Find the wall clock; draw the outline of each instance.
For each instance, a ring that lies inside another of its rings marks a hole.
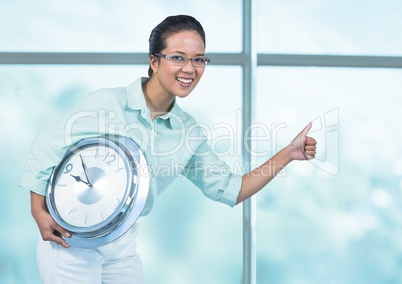
[[[85,248],[93,248],[107,244],[118,238],[128,231],[137,220],[145,206],[149,188],[149,169],[145,158],[139,147],[132,139],[124,137],[111,137],[86,138],[70,147],[62,160],[55,168],[50,178],[46,196],[46,200],[49,212],[57,223],[67,230],[73,233],[72,237],[65,239],[70,246]]]

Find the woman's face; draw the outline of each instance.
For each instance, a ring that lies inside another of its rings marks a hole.
[[[177,66],[170,61],[164,58],[157,58],[153,57],[151,64],[153,68],[154,74],[153,76],[157,76],[163,92],[165,92],[169,95],[180,97],[185,97],[189,95],[198,83],[204,72],[205,67],[194,67],[190,59],[182,66]],[[170,55],[170,54],[179,55],[190,58],[205,55],[205,48],[204,43],[200,35],[194,31],[184,31],[170,35],[166,40],[166,48],[160,52],[161,54]]]

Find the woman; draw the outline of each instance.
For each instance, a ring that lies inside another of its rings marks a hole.
[[[47,211],[45,197],[47,182],[52,170],[60,161],[71,144],[82,139],[111,133],[130,137],[139,144],[146,157],[152,173],[149,196],[142,216],[147,215],[152,208],[155,198],[181,173],[201,189],[206,196],[214,200],[233,206],[245,200],[257,192],[275,177],[277,173],[293,160],[306,160],[314,158],[316,153],[316,140],[306,136],[311,127],[311,123],[284,148],[265,163],[251,172],[241,176],[231,173],[225,163],[221,161],[211,152],[205,137],[194,119],[177,105],[175,98],[188,96],[199,82],[209,61],[205,56],[205,34],[199,22],[192,17],[181,15],[167,18],[152,30],[149,41],[150,66],[148,72],[149,78],[141,78],[125,88],[101,89],[90,95],[68,115],[62,118],[38,136],[33,143],[28,165],[19,185],[31,190],[31,211],[40,231],[41,236],[38,241],[38,265],[43,283],[144,283],[142,264],[136,252],[135,238],[138,232],[138,224],[134,225],[124,236],[109,244],[93,249],[82,249],[69,246],[65,239],[70,237],[71,233],[58,225]],[[170,168],[169,174],[161,174],[160,167]]]

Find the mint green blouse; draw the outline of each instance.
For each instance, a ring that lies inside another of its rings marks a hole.
[[[181,109],[175,102],[170,112],[159,117],[152,121],[150,111],[146,105],[142,86],[149,78],[140,78],[127,87],[100,89],[90,94],[75,108],[37,136],[33,142],[30,154],[27,159],[27,165],[20,182],[20,186],[42,195],[46,194],[47,184],[53,169],[62,159],[69,146],[85,138],[108,134],[125,136],[133,139],[141,148],[146,158],[151,174],[150,188],[146,205],[142,215],[148,214],[151,210],[155,200],[177,177],[181,175],[187,178],[193,183],[210,199],[234,206],[241,187],[242,177],[231,172],[227,164],[212,153],[202,129],[193,117]]]

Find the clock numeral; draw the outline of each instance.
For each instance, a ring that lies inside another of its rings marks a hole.
[[[116,159],[116,155],[112,154],[110,156],[109,152],[108,152],[103,160],[103,161],[109,165],[111,165]]]
[[[116,210],[118,207],[120,203],[120,199],[116,198],[113,200],[113,203],[109,203],[109,205],[112,210]]]
[[[70,173],[73,169],[73,164],[69,163],[70,164],[67,164],[63,173],[66,174]]]
[[[68,216],[69,219],[74,219],[76,216],[77,209],[75,208],[71,210],[70,210],[67,216]]]
[[[114,173],[116,173],[120,171],[125,169],[124,165],[123,167],[121,167],[114,171]]]

